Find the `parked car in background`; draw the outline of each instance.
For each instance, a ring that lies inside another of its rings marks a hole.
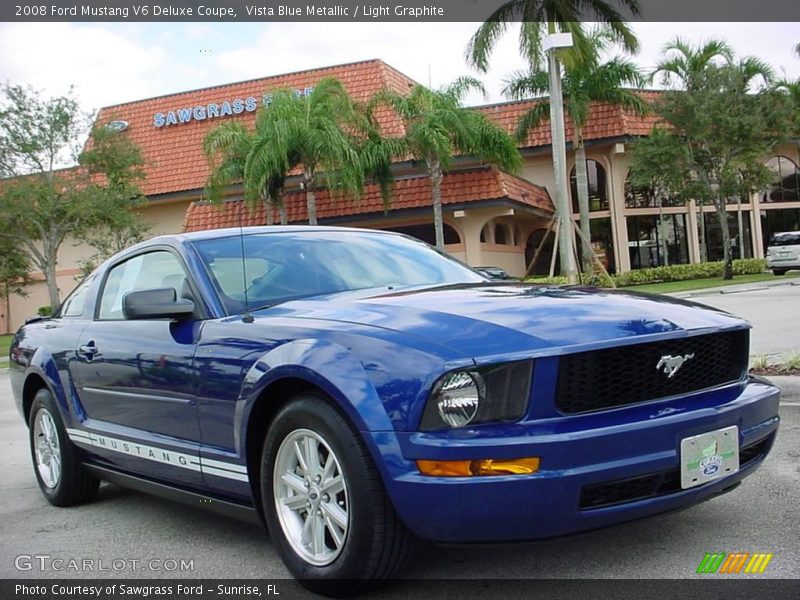
[[[517,278],[511,276],[502,268],[494,266],[480,266],[473,269],[489,279],[496,280],[517,280]]]
[[[735,316],[682,300],[607,290],[489,281],[423,243],[396,233],[324,227],[272,227],[221,230],[157,237],[112,257],[76,288],[53,316],[23,325],[11,345],[10,379],[19,412],[28,424],[34,472],[43,495],[57,507],[91,501],[102,479],[265,524],[272,542],[291,573],[313,591],[335,595],[356,593],[398,573],[415,538],[449,542],[497,542],[551,537],[609,525],[692,505],[733,489],[762,463],[772,447],[778,426],[779,389],[748,374],[749,324]]]
[[[788,271],[794,269],[800,269],[800,231],[774,233],[770,239],[766,255],[767,267],[777,276],[783,275]]]

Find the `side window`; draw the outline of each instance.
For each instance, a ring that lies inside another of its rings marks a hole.
[[[94,276],[91,276],[78,286],[68,298],[63,302],[60,312],[60,317],[78,317],[82,315],[85,307],[91,285],[94,280]]]
[[[129,292],[168,287],[175,288],[179,298],[186,278],[186,274],[180,262],[172,253],[165,251],[157,251],[139,255],[115,266],[108,274],[101,296],[100,303],[99,318],[105,320],[123,320],[122,303],[124,295]]]

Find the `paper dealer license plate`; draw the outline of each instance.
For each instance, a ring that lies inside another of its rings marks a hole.
[[[685,489],[697,486],[716,479],[730,475],[738,471],[739,467],[739,452],[738,429],[737,425],[682,439],[680,448],[681,468],[681,488]]]

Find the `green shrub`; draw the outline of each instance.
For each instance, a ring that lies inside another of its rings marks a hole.
[[[49,306],[42,306],[37,309],[37,312],[39,316],[46,317],[52,316],[53,312],[52,308],[48,305]]]
[[[723,271],[723,261],[694,264],[685,264],[639,269],[611,276],[617,287],[626,287],[639,285],[717,277],[722,277]],[[738,259],[733,261],[733,275],[759,274],[766,270],[766,261],[762,259]],[[582,279],[583,283],[595,285],[602,287],[611,287],[610,279],[603,275],[597,276],[584,275]],[[530,283],[563,285],[567,280],[562,277],[527,278]]]

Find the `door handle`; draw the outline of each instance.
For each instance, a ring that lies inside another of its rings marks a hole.
[[[88,359],[91,360],[98,351],[94,341],[91,341],[86,344],[79,346],[78,352],[83,355]]]

